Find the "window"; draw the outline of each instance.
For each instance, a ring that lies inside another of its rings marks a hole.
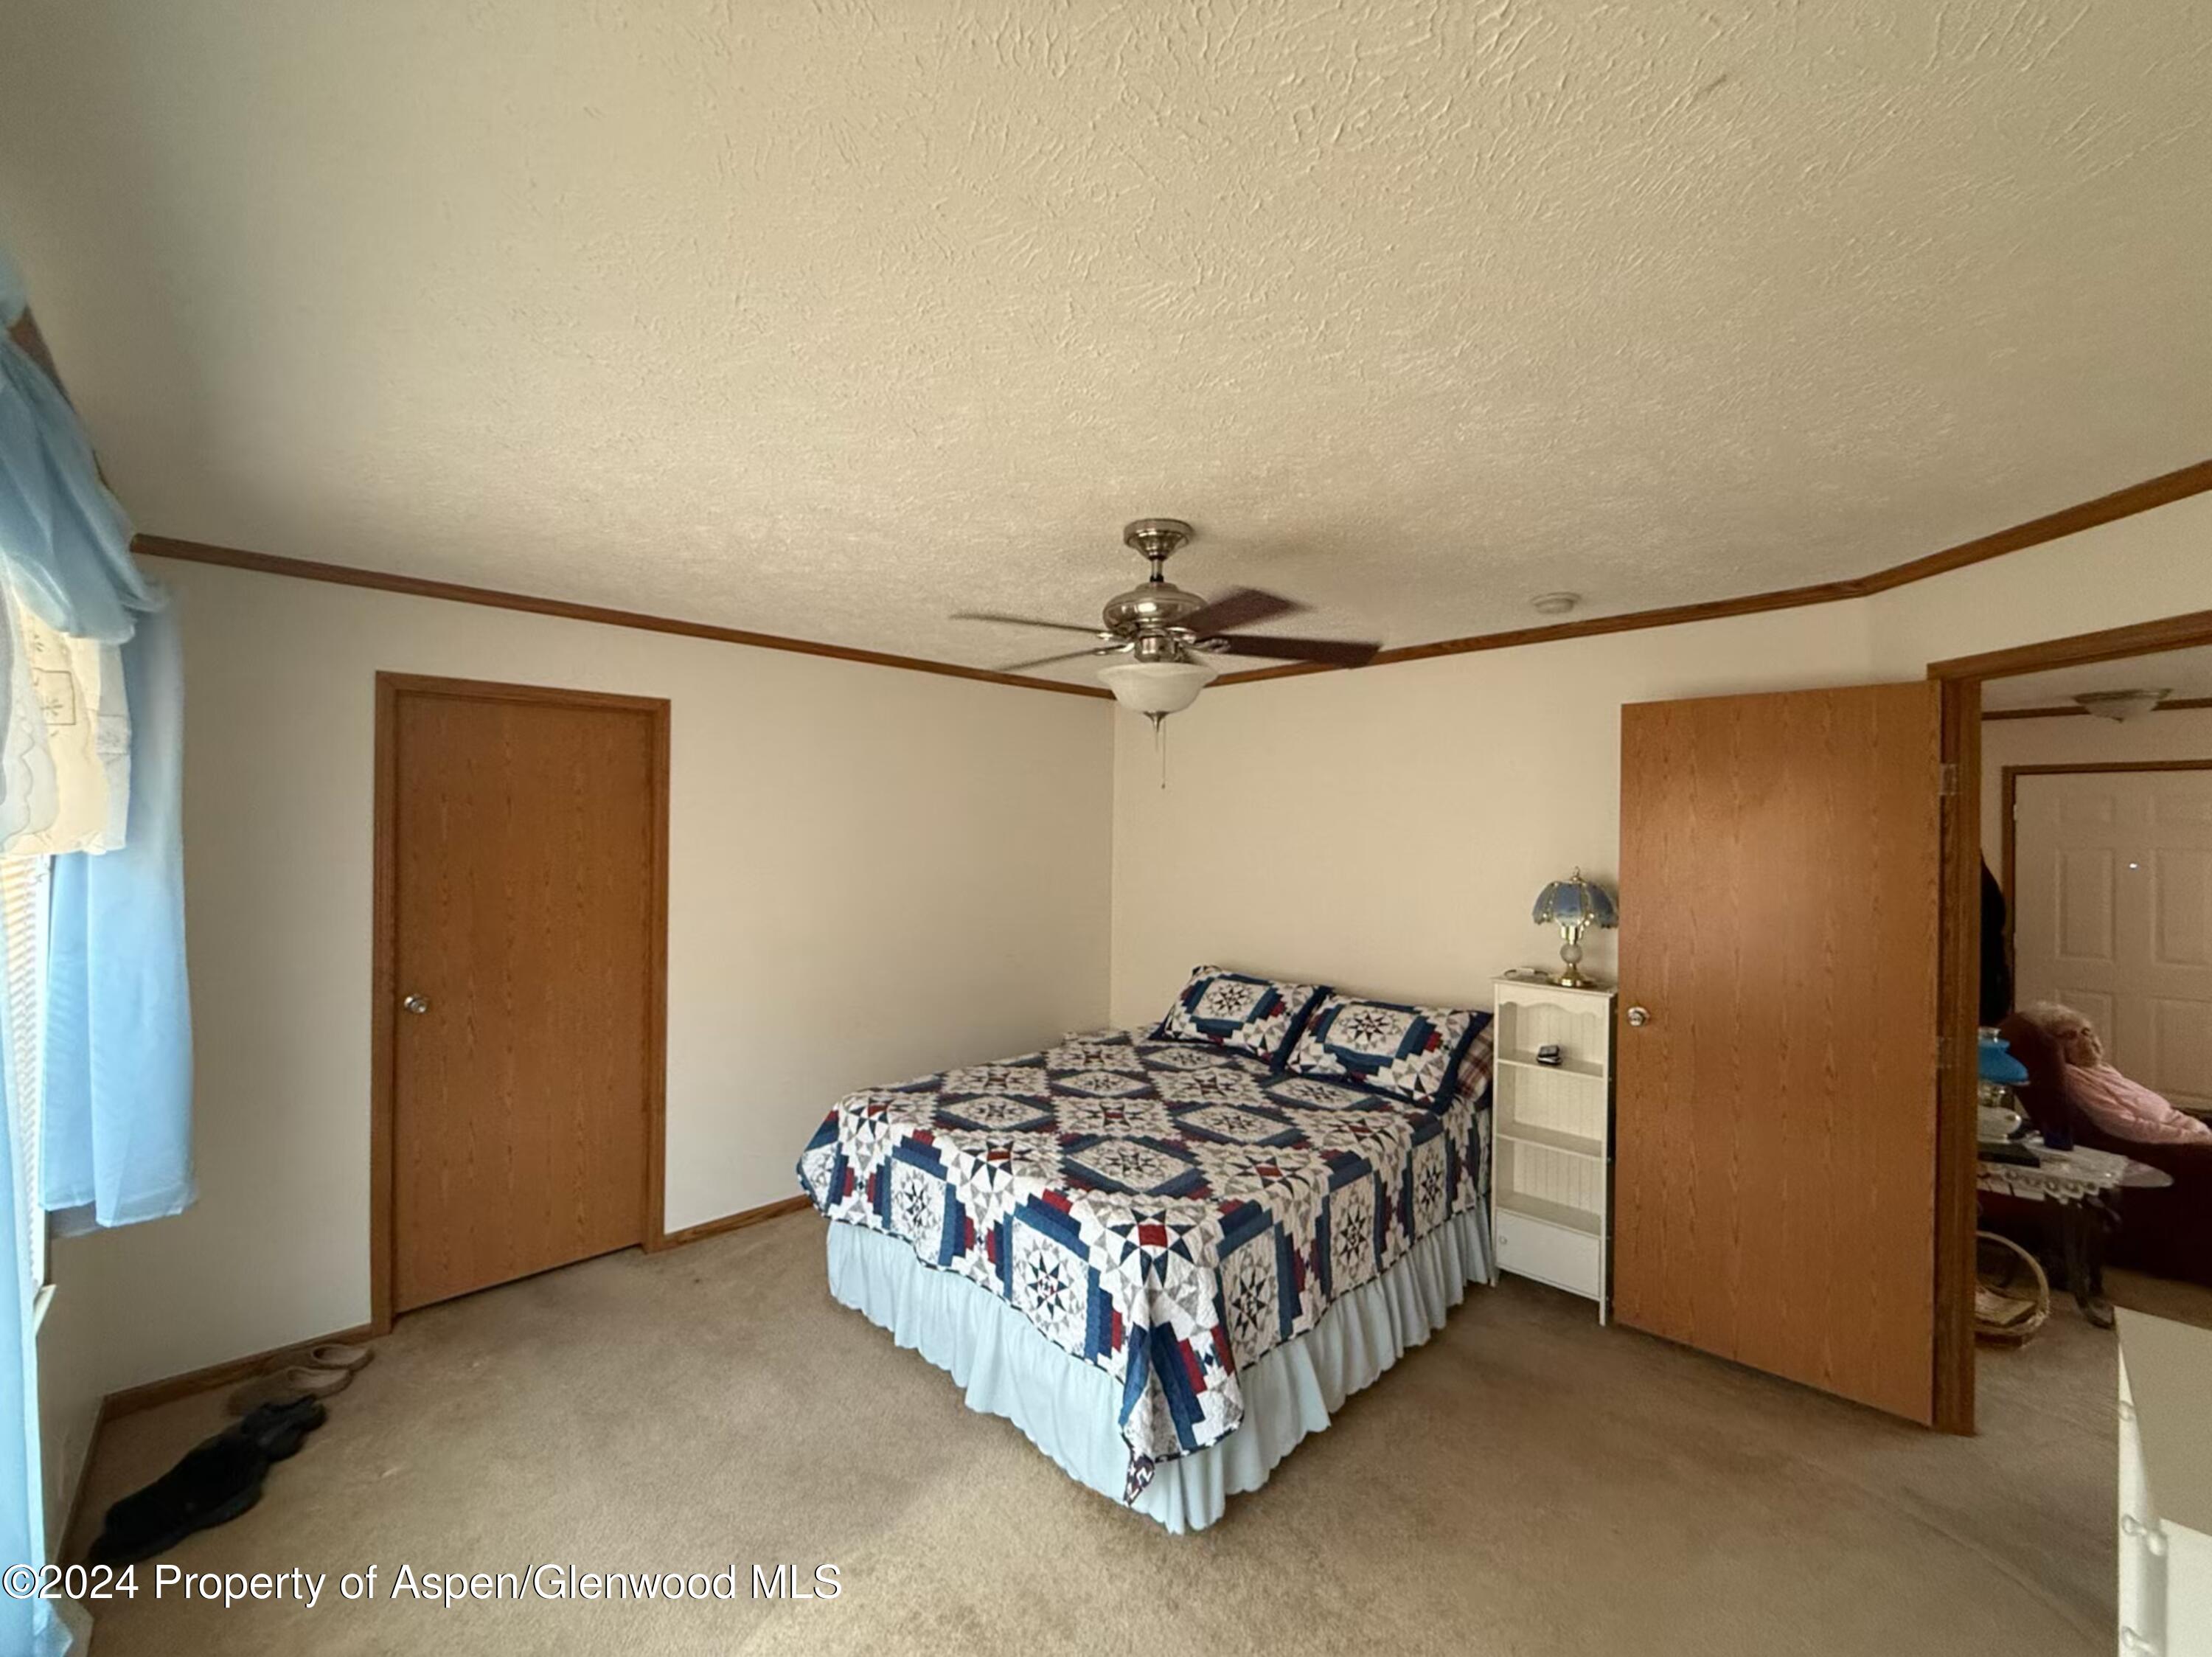
[[[47,1219],[40,1190],[40,1154],[50,858],[39,856],[0,858],[0,934],[4,934],[5,996],[0,1002],[0,1065],[3,1065],[7,1126],[15,1147],[14,1166],[19,1180],[16,1210],[26,1230],[23,1254],[27,1296],[38,1296],[46,1276]]]

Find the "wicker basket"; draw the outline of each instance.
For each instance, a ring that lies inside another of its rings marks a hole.
[[[1977,1281],[1974,1319],[1977,1337],[1995,1343],[2018,1346],[2034,1336],[2051,1314],[2051,1295],[2048,1278],[2039,1262],[2025,1248],[1998,1234],[1977,1232]]]

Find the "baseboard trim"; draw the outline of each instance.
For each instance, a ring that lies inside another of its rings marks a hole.
[[[809,1199],[802,1194],[665,1234],[659,1246],[669,1248],[704,1240],[782,1216],[809,1206]]]
[[[374,1337],[380,1332],[374,1324],[363,1323],[341,1331],[290,1342],[260,1352],[109,1393],[102,1402],[100,1422],[158,1406],[219,1386],[249,1380],[276,1360],[324,1343],[355,1343]]]
[[[76,1535],[103,1434],[117,1419],[222,1386],[247,1380],[281,1358],[325,1343],[356,1343],[386,1332],[368,1323],[327,1334],[285,1343],[255,1354],[108,1393],[100,1399],[58,1534],[49,1538],[49,1547],[58,1559]]]
[[[357,1343],[389,1332],[369,1322],[327,1334],[289,1343],[254,1354],[111,1392],[101,1399],[54,1546],[64,1546],[76,1533],[103,1431],[117,1419],[224,1386],[246,1381],[283,1357],[325,1343]],[[655,1252],[698,1241],[778,1218],[809,1206],[809,1198],[798,1195],[661,1235],[653,1246]]]
[[[101,1423],[225,1385],[241,1382],[258,1374],[278,1359],[324,1343],[356,1343],[390,1332],[371,1322],[295,1341],[257,1353],[109,1393],[101,1403],[98,1421]],[[805,1195],[795,1196],[664,1234],[657,1242],[657,1248],[674,1247],[782,1216],[809,1205]]]

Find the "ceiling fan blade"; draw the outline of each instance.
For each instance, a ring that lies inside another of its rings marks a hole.
[[[1346,667],[1362,667],[1372,660],[1382,647],[1376,643],[1306,638],[1266,635],[1231,635],[1208,641],[1206,648],[1217,649],[1227,654],[1321,663]]]
[[[1103,649],[1084,649],[1050,655],[1023,661],[994,669],[996,672],[1010,673],[1084,657],[1111,653]]]
[[[1082,626],[1038,618],[995,612],[955,612],[951,618],[982,621],[1079,633],[1097,636],[1101,631],[1097,626]]]
[[[1255,589],[1240,588],[1231,590],[1198,611],[1181,619],[1178,624],[1201,638],[1304,610],[1302,604]]]

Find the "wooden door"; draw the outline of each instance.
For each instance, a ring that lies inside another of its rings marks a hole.
[[[380,1025],[389,1063],[389,1276],[380,1318],[657,1237],[665,919],[665,703],[537,689],[383,675],[380,680]]]
[[[1925,1422],[1933,1420],[1941,801],[1937,687],[1918,684],[1628,705],[1622,712],[1621,985],[1613,1265],[1618,1317],[1636,1327]]]
[[[2112,1063],[2186,1109],[2212,1112],[2212,760],[2181,765],[2014,771],[2013,929],[2017,1001],[2056,1000],[2076,1008],[2099,1026]]]

